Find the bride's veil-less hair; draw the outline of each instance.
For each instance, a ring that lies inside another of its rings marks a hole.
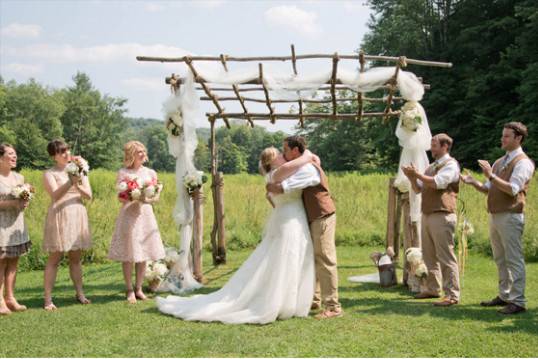
[[[280,151],[274,147],[269,147],[265,149],[261,152],[259,164],[260,170],[264,175],[271,171],[271,164],[274,160],[280,153]]]

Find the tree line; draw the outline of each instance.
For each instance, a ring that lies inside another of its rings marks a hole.
[[[500,139],[503,124],[510,121],[521,121],[528,127],[529,135],[523,146],[531,158],[538,159],[538,49],[536,42],[538,31],[538,1],[532,0],[370,0],[369,5],[374,13],[369,22],[369,30],[360,47],[365,53],[373,55],[400,56],[453,63],[453,68],[445,69],[410,65],[407,69],[424,78],[431,86],[421,102],[427,113],[432,133],[446,132],[455,140],[452,153],[465,167],[477,169],[477,158],[492,160],[502,155]],[[400,151],[394,132],[397,120],[393,119],[386,125],[379,119],[364,119],[358,126],[350,121],[323,121],[308,124],[301,132],[308,137],[312,148],[320,154],[326,166],[334,170],[396,169]],[[356,113],[357,105],[344,104],[338,107],[341,113]],[[330,112],[328,106],[309,106],[311,112]],[[367,110],[380,111],[384,108],[367,103]]]

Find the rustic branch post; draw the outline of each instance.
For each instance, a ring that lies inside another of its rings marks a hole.
[[[193,225],[193,276],[198,282],[202,283],[204,279],[203,276],[203,263],[202,259],[203,237],[203,201],[204,197],[202,187],[195,189],[191,196],[193,201],[194,216]]]

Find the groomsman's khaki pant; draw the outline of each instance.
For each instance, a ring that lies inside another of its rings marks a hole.
[[[316,288],[313,300],[314,303],[319,304],[323,303],[326,310],[339,310],[341,306],[338,299],[338,284],[337,261],[335,241],[336,213],[329,216],[313,221],[310,225],[310,230],[313,243],[315,259],[316,281]]]
[[[522,244],[522,236],[524,228],[524,214],[510,213],[502,213],[490,214],[489,228],[490,230],[490,237],[493,255],[498,271],[498,279],[499,297],[506,302],[512,303],[519,306],[524,307],[526,303],[525,294],[525,284],[526,278],[524,256]]]
[[[442,284],[445,296],[459,301],[460,297],[459,272],[457,260],[454,249],[455,243],[454,237],[457,218],[456,214],[452,214],[443,212],[437,212],[430,214],[423,214],[422,219],[422,244],[423,258],[428,270],[428,275],[426,281],[427,292],[431,294],[440,294]]]

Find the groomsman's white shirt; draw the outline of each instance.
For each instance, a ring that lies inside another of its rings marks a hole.
[[[296,172],[291,176],[281,182],[284,193],[289,193],[290,191],[302,189],[320,184],[320,180],[321,181],[319,172],[315,166],[309,163],[309,164],[304,165]]]
[[[535,168],[531,160],[529,159],[523,159],[516,164],[514,168],[511,176],[509,181],[512,189],[513,196],[516,196],[522,189],[525,183],[531,178]],[[510,163],[516,156],[523,153],[522,147],[520,147],[512,151],[507,154],[507,159],[500,165],[506,165]],[[490,190],[491,184],[489,180],[483,185]]]
[[[444,165],[434,177],[434,181],[437,189],[446,189],[450,183],[459,182],[460,171],[459,167],[456,161],[450,161],[445,165]],[[442,165],[452,157],[447,153],[442,157],[433,162],[430,166]],[[417,184],[422,188],[423,182],[419,180],[417,180]]]

